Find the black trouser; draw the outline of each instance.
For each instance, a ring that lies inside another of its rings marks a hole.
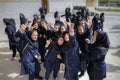
[[[41,61],[44,62],[45,50],[39,50],[39,52],[41,56]]]
[[[36,77],[39,76],[39,73],[41,69],[40,64],[36,59],[35,64],[35,75]]]
[[[16,48],[12,49],[13,52],[12,57],[16,57],[16,52],[17,52]]]
[[[45,68],[46,70],[45,75],[45,79],[48,80],[49,80],[50,75],[53,70],[53,78],[55,79],[57,76],[59,70],[60,64],[59,60],[57,64],[57,62],[53,62],[49,61],[51,62],[45,61]]]
[[[102,79],[91,79],[93,78],[89,79],[90,80],[104,80]]]
[[[76,69],[69,69],[65,68],[65,79],[68,80],[78,80],[78,71],[80,70]]]
[[[29,71],[29,80],[34,80],[35,74],[31,71]]]
[[[87,65],[88,61],[85,59],[86,55],[87,54],[83,53],[81,54],[80,55],[80,68],[81,74],[78,76],[83,76],[85,72],[87,69]]]

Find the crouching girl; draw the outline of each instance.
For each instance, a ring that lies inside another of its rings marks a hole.
[[[45,59],[44,66],[46,70],[45,75],[45,79],[48,80],[49,80],[50,75],[53,70],[53,76],[54,80],[57,80],[57,75],[59,70],[60,64],[60,59],[62,59],[61,54],[61,49],[64,42],[64,40],[62,36],[60,36],[57,38],[57,42],[55,41],[47,40],[46,45],[45,46],[47,50],[48,48],[48,51],[45,56]]]
[[[21,68],[21,75],[25,74],[29,74],[29,79],[27,80],[34,80],[34,79],[36,75],[36,73],[37,75],[39,70],[40,72],[40,64],[39,63],[40,59],[40,55],[38,51],[37,42],[38,35],[37,31],[33,30],[29,32],[29,38],[28,35],[27,36],[24,32],[24,26],[21,26],[21,29],[19,30],[22,34],[22,38],[26,41],[26,44],[24,48],[23,49],[22,53],[23,53],[22,57]]]

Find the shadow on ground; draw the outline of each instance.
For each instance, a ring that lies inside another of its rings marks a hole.
[[[10,51],[8,47],[2,47],[4,48],[0,48],[0,52],[10,52]]]
[[[0,41],[1,42],[8,42],[8,40],[3,40],[5,41]]]
[[[110,46],[110,49],[116,49],[120,48],[120,45],[119,45],[115,47]]]
[[[109,30],[120,30],[120,25],[115,25]]]
[[[110,54],[114,56],[120,57],[120,50],[117,50],[117,52]],[[115,47],[110,46],[110,49],[120,49],[120,45],[119,45]]]
[[[111,31],[108,33],[120,33],[120,31]]]
[[[120,57],[120,51],[119,49],[116,53],[112,53],[113,57],[114,56]]]
[[[120,73],[120,66],[115,66],[111,64],[107,64],[107,72],[116,72]]]

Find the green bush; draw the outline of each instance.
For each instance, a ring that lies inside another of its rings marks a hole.
[[[107,0],[99,0],[99,3],[101,4],[105,4],[109,1]]]

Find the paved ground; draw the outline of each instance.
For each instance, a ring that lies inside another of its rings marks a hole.
[[[119,43],[120,39],[120,13],[106,13],[105,20],[104,30],[108,33],[111,43],[111,46],[106,58],[107,66],[107,78],[104,80],[119,80],[120,78],[120,41]],[[12,61],[12,62],[10,61],[11,53],[9,50],[8,46],[8,42],[7,37],[4,33],[4,28],[1,20],[0,22],[0,34],[1,32],[0,37],[1,37],[0,40],[0,80],[27,80],[28,75],[24,76],[21,76],[19,75],[20,71],[20,63],[18,61],[19,57],[18,56],[16,61]],[[53,13],[49,13],[47,16],[47,20],[51,22],[51,21],[54,22],[53,17],[52,19]],[[84,77],[80,78],[80,80],[88,80],[87,72]],[[43,67],[42,66],[42,70],[40,74],[40,75],[44,77],[44,73],[45,71]],[[61,74],[57,77],[59,77],[59,80],[63,80],[63,73],[58,73]],[[17,25],[19,25],[18,23],[19,23],[18,19],[15,20],[17,20]],[[28,18],[31,19],[31,17]],[[63,19],[62,19],[63,21],[65,20]],[[18,27],[20,26],[16,26]],[[50,79],[52,80],[52,78]],[[2,15],[3,17],[3,14]]]

